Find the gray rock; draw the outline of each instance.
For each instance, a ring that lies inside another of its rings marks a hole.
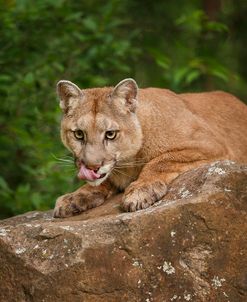
[[[53,219],[51,211],[45,212],[32,212],[1,221],[0,226],[0,301],[12,302],[33,301],[37,302],[76,301],[94,302],[129,301],[155,302],[186,301],[229,301],[234,302],[247,301],[247,245],[246,241],[247,227],[246,219],[247,201],[247,167],[227,161],[223,161],[204,166],[183,174],[173,182],[164,200],[147,209],[132,213],[123,213],[119,206],[121,196],[116,197],[105,204],[75,217],[64,219]]]

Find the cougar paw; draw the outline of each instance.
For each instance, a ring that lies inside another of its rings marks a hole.
[[[134,182],[127,188],[122,200],[122,206],[125,211],[129,212],[133,212],[138,210],[145,209],[149,207],[153,204],[158,201],[165,195],[167,191],[167,187],[165,183],[161,181],[156,181],[152,183],[140,183],[137,181],[135,182]]]
[[[103,203],[105,199],[103,194],[101,194],[97,192],[90,192],[92,193],[85,192],[81,192],[79,193],[72,193],[61,196],[57,199],[53,214],[54,219],[55,218],[62,218],[77,215],[86,210],[97,206]]]

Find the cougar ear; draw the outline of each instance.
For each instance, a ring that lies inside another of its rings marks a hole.
[[[60,108],[66,113],[70,107],[71,107],[75,106],[79,99],[82,98],[83,94],[79,87],[73,83],[69,81],[65,80],[62,80],[57,83],[57,94],[60,100]]]
[[[112,94],[113,98],[120,98],[125,100],[125,105],[128,107],[129,111],[133,112],[136,110],[137,102],[137,96],[138,88],[137,84],[135,80],[130,78],[127,78],[118,83],[115,87]]]

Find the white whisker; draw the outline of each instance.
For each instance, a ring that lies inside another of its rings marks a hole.
[[[129,175],[121,171],[120,171],[115,167],[113,171],[111,172],[116,175],[118,174],[122,174],[120,175],[126,176],[130,178],[134,178]]]
[[[72,157],[66,156],[68,158],[60,158],[56,157],[53,153],[52,156],[56,161],[61,162],[69,163],[74,164],[74,159]]]
[[[119,167],[128,167],[141,166],[145,165],[147,162],[143,160],[134,160],[136,161],[132,160],[134,161],[123,162],[119,161],[116,166]]]
[[[127,164],[125,165],[116,165],[117,168],[122,168],[123,169],[131,167],[140,167],[146,165],[144,164]]]

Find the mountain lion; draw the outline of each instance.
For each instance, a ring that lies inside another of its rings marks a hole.
[[[224,92],[189,93],[177,94],[169,90],[154,88],[138,89],[136,82],[132,79],[124,79],[115,88],[109,87],[80,90],[76,85],[69,81],[58,81],[57,90],[63,115],[61,126],[61,137],[64,144],[73,154],[80,179],[86,180],[87,184],[72,193],[61,196],[57,199],[53,217],[68,217],[100,205],[108,198],[118,192],[123,191],[122,206],[125,211],[134,211],[147,208],[164,197],[167,191],[167,186],[180,174],[205,163],[223,159],[227,159],[247,163],[247,107],[234,96]]]

